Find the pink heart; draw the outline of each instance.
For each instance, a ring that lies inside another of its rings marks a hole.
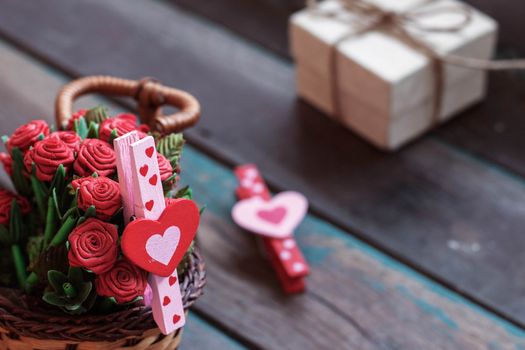
[[[258,217],[259,217],[264,220],[270,222],[274,224],[278,224],[282,221],[286,214],[286,208],[282,207],[277,207],[271,210],[261,210],[257,212]]]
[[[170,263],[171,259],[177,248],[180,238],[180,229],[176,226],[170,226],[165,230],[163,234],[155,234],[150,237],[146,242],[146,246],[145,247],[146,251],[150,257],[164,265],[168,265]]]
[[[254,233],[275,238],[282,238],[290,236],[302,220],[307,212],[308,204],[307,199],[301,194],[297,192],[287,191],[279,194],[267,201],[258,196],[243,200],[236,203],[232,210],[232,216],[234,221],[243,228]]]

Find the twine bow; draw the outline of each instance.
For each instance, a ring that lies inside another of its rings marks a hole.
[[[350,38],[372,30],[380,30],[398,38],[405,43],[425,55],[432,60],[432,66],[434,73],[434,86],[432,126],[438,123],[441,110],[444,86],[443,77],[443,63],[479,70],[502,70],[525,69],[525,59],[491,61],[442,53],[417,37],[414,33],[457,33],[466,27],[472,20],[472,12],[471,8],[459,3],[453,4],[438,4],[434,6],[429,6],[436,0],[427,0],[415,7],[402,12],[390,11],[364,0],[338,0],[343,8],[357,16],[350,20],[339,11],[330,11],[321,9],[317,0],[306,0],[307,7],[312,15],[328,18],[350,25],[353,31],[341,37],[331,46],[330,63],[332,90],[332,99],[336,117],[341,117],[341,106],[339,98],[339,91],[337,55],[337,50],[340,44]],[[423,20],[443,14],[457,14],[458,22],[436,25],[425,24]]]

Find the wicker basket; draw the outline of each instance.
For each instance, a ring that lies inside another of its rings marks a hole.
[[[158,350],[176,349],[181,341],[182,328],[166,337],[161,333],[153,320],[151,308],[140,306],[107,315],[87,315],[71,317],[46,304],[38,298],[21,294],[19,290],[0,288],[0,350],[93,350],[97,349]],[[156,80],[148,78],[137,81],[104,76],[92,76],[75,80],[62,88],[56,99],[56,118],[57,126],[65,126],[73,113],[73,104],[78,97],[91,93],[132,97],[137,101],[141,122],[150,126],[152,130],[164,134],[181,131],[197,122],[200,112],[200,105],[193,96],[183,91],[161,85]],[[202,295],[206,277],[204,262],[196,248],[189,260],[187,271],[180,279],[181,294],[186,313],[195,300]],[[164,115],[161,109],[164,104],[176,107],[178,111],[170,115]]]
[[[97,349],[111,350],[116,349],[139,350],[160,350],[177,349],[181,339],[182,329],[169,335],[164,336],[157,327],[152,317],[152,313],[150,307],[137,307],[106,315],[95,315],[71,317],[52,308],[38,299],[20,295],[20,290],[0,289],[0,350],[93,350]],[[204,262],[196,248],[189,262],[187,273],[181,277],[181,292],[186,313],[195,300],[202,295],[206,277]]]

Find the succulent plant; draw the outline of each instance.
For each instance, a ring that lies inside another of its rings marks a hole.
[[[92,282],[84,280],[82,269],[70,267],[67,275],[57,270],[48,270],[48,281],[51,288],[43,294],[43,301],[60,308],[64,311],[71,314],[80,314],[90,310],[95,301],[96,297]]]

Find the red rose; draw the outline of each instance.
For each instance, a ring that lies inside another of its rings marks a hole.
[[[81,109],[72,115],[68,122],[67,129],[68,130],[74,130],[74,126],[76,119],[77,121],[80,117],[84,117],[88,110],[86,109]]]
[[[165,203],[166,207],[172,205],[170,204],[174,204],[177,200],[176,198],[165,198]]]
[[[0,153],[0,161],[3,165],[5,172],[10,176],[14,175],[13,174],[13,170],[12,165],[13,165],[13,161],[10,155],[4,152]]]
[[[86,210],[93,205],[96,209],[96,216],[103,220],[109,220],[121,208],[122,204],[119,185],[118,183],[106,177],[101,176],[97,177],[87,177],[72,181],[73,188],[78,190],[78,207],[82,210]]]
[[[101,123],[99,129],[99,137],[103,140],[109,142],[111,135],[112,131],[116,129],[117,131],[117,135],[121,136],[125,134],[134,130],[138,130],[142,133],[146,133],[149,129],[144,130],[144,126],[137,126],[137,119],[135,115],[131,114],[125,113],[112,118],[108,118]]]
[[[25,171],[23,172],[24,176],[25,176],[29,177],[32,172],[32,168],[33,160],[32,153],[33,152],[29,151],[25,153],[23,160]]]
[[[76,174],[83,177],[90,176],[95,172],[100,176],[111,176],[116,170],[116,160],[114,151],[108,143],[97,139],[86,139],[82,143],[75,162],[74,165],[74,170]]]
[[[157,152],[157,160],[158,162],[161,181],[164,181],[173,175],[173,169],[169,160],[161,154]]]
[[[71,267],[81,267],[91,271],[96,274],[100,274],[110,270],[117,260],[118,252],[118,234],[116,226],[112,224],[104,222],[94,218],[90,218],[80,225],[75,228],[70,234],[68,238],[70,249],[68,253],[68,259]]]
[[[36,177],[41,181],[52,181],[58,167],[62,164],[67,172],[68,168],[72,165],[75,160],[73,151],[62,141],[58,138],[52,137],[36,142],[33,148],[27,152],[24,158],[26,169],[30,174],[32,170],[32,163],[34,163],[36,167]]]
[[[16,199],[19,206],[22,214],[26,214],[30,212],[31,208],[28,200],[24,197],[19,196],[9,191],[4,189],[0,189],[0,225],[8,225],[10,220],[10,216],[11,206],[13,199]]]
[[[82,139],[80,137],[76,132],[72,131],[58,131],[51,133],[48,137],[48,138],[53,137],[57,138],[63,141],[73,152],[77,153],[79,150]]]
[[[101,275],[97,276],[95,283],[96,290],[98,295],[108,297],[113,297],[119,303],[125,303],[133,301],[136,297],[143,296],[147,285],[146,274],[145,272],[126,260],[124,259],[118,261],[111,270]]]
[[[6,144],[9,153],[11,153],[13,147],[17,147],[23,152],[27,151],[36,141],[38,141],[41,134],[45,137],[49,134],[49,128],[47,124],[44,120],[34,120],[17,128],[10,138],[8,140]]]

